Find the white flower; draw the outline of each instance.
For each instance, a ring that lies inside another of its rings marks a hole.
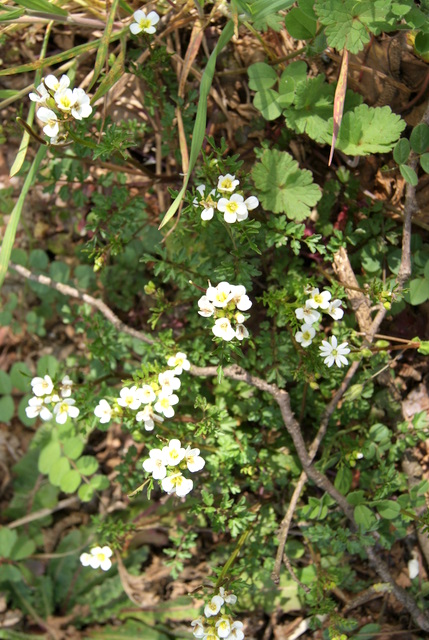
[[[190,364],[185,353],[177,352],[175,356],[170,357],[168,360],[168,366],[175,368],[173,370],[176,375],[181,375],[184,370],[190,370]]]
[[[113,552],[108,546],[101,547],[97,546],[90,550],[90,558],[89,563],[91,567],[95,569],[100,568],[104,571],[106,571],[110,569],[112,565],[110,558]]]
[[[143,31],[149,34],[154,34],[156,31],[155,25],[159,22],[160,17],[155,11],[151,11],[148,15],[142,10],[137,10],[133,15],[135,22],[130,25],[130,31],[135,35]]]
[[[71,110],[71,114],[75,119],[80,120],[86,118],[90,116],[92,112],[92,107],[90,104],[90,99],[83,89],[79,88],[75,88],[73,91],[73,101],[74,99],[73,107]]]
[[[76,99],[71,89],[68,88],[55,92],[54,97],[57,107],[61,110],[65,112],[70,112],[74,104]]]
[[[228,640],[244,640],[243,624],[241,621],[236,621],[231,625],[231,629],[229,637],[228,635]]]
[[[319,347],[320,351],[320,356],[324,358],[324,363],[330,368],[334,363],[341,368],[343,364],[347,365],[349,360],[344,356],[350,352],[347,341],[337,346],[337,338],[333,335],[330,342],[323,340],[322,342],[322,346]]]
[[[343,317],[344,313],[343,309],[339,308],[341,307],[341,300],[337,299],[330,301],[328,308],[326,310],[329,315],[335,320],[339,320]]]
[[[52,414],[49,410],[44,403],[44,399],[40,397],[34,397],[29,399],[28,405],[25,409],[26,414],[29,419],[34,418],[40,415],[41,419],[46,421],[52,418]]]
[[[180,388],[181,384],[180,379],[175,376],[173,370],[169,370],[159,374],[158,379],[160,385],[162,389],[162,393],[171,395],[172,393]]]
[[[224,600],[227,604],[229,604],[234,605],[237,601],[237,597],[231,592],[227,592],[223,587],[219,587],[219,594]]]
[[[224,603],[224,599],[219,595],[214,595],[210,602],[205,606],[204,610],[204,614],[208,619],[208,617],[217,615],[219,612],[221,607]]]
[[[185,456],[185,450],[178,439],[171,439],[168,446],[163,447],[162,452],[163,458],[166,465],[170,466],[174,466],[178,465],[182,461]]]
[[[417,554],[413,553],[413,557],[408,561],[408,566],[409,576],[411,580],[415,579],[419,574],[420,570],[420,565],[419,560]]]
[[[144,385],[138,390],[137,394],[142,404],[149,404],[153,402],[156,398],[156,395],[153,389],[150,385]]]
[[[122,388],[120,392],[120,398],[118,399],[118,403],[120,406],[128,408],[132,410],[137,410],[140,406],[142,401],[139,394],[140,390],[136,386],[132,386],[130,389],[127,387]]]
[[[203,295],[198,301],[199,310],[198,312],[201,316],[206,317],[210,317],[213,315],[215,308],[213,304],[206,295]]]
[[[220,282],[215,288],[211,285],[207,288],[206,295],[209,301],[213,303],[214,307],[219,308],[225,308],[231,300],[232,296],[232,290],[233,288],[227,281]]]
[[[245,311],[249,310],[252,305],[252,303],[249,298],[246,294],[246,288],[242,285],[233,285],[231,288],[231,299],[235,304],[237,308],[241,311]]]
[[[80,410],[75,406],[75,400],[70,398],[63,399],[54,406],[53,412],[55,416],[55,419],[58,424],[65,424],[68,416],[72,418],[76,418],[79,414]]]
[[[174,416],[174,412],[173,405],[177,404],[179,400],[178,395],[171,393],[166,393],[161,391],[158,396],[158,400],[155,405],[155,409],[158,413],[162,413],[166,418],[170,418]]]
[[[192,490],[193,486],[193,481],[184,477],[181,473],[179,473],[166,477],[162,481],[162,488],[166,493],[170,494],[175,493],[179,497],[184,497]]]
[[[244,339],[249,337],[249,332],[246,327],[242,324],[238,324],[236,327],[235,334],[238,340],[242,341]]]
[[[44,399],[45,404],[55,404],[62,401],[59,395],[55,392],[53,394],[49,396],[45,396]]]
[[[230,223],[240,222],[245,220],[248,216],[248,210],[244,202],[244,197],[238,194],[233,194],[229,200],[226,198],[221,198],[218,203],[218,210],[222,213],[224,213],[224,218],[225,222]]]
[[[72,396],[71,395],[73,383],[73,382],[67,374],[66,376],[64,376],[61,382],[60,393],[63,398]]]
[[[295,309],[295,314],[298,320],[304,320],[305,324],[310,325],[316,323],[320,319],[321,315],[317,310],[309,306],[305,305],[304,307]]]
[[[108,423],[111,419],[112,415],[112,409],[109,404],[105,399],[101,399],[98,404],[94,410],[94,415],[100,419],[100,424],[104,424]]]
[[[204,618],[200,617],[190,623],[193,628],[194,626],[193,635],[197,638],[203,638],[205,634],[205,632],[203,624],[203,619]]]
[[[59,132],[59,124],[57,116],[54,111],[45,107],[40,107],[37,112],[37,116],[41,122],[45,125],[43,128],[43,132],[47,135],[51,137],[56,137]]]
[[[225,617],[223,617],[217,621],[215,627],[216,625],[217,634],[219,638],[228,638],[231,630],[231,624],[229,618]]]
[[[144,470],[152,474],[154,479],[159,480],[165,478],[167,471],[166,472],[165,459],[163,453],[160,449],[152,449],[149,453],[150,457],[143,462],[143,466]]]
[[[305,348],[311,344],[316,332],[312,325],[308,324],[303,324],[300,331],[295,334],[295,340],[299,343],[301,343],[301,346]]]
[[[43,377],[36,377],[31,380],[32,391],[35,396],[42,396],[51,394],[53,390],[53,384],[52,380],[48,374]]]
[[[191,449],[189,445],[185,452],[184,456],[187,466],[188,470],[193,473],[201,470],[205,465],[205,460],[199,455],[200,451],[198,448]]]
[[[55,76],[51,74],[52,75],[48,75],[44,81],[44,83],[52,92],[62,91],[68,88],[70,84],[70,80],[68,76],[62,75],[59,81]]]
[[[226,317],[222,318],[218,318],[215,322],[214,326],[212,327],[212,331],[216,337],[222,338],[226,341],[229,341],[236,337],[236,333],[232,327],[230,321]]]
[[[91,559],[92,557],[90,553],[85,552],[81,554],[80,559],[81,564],[85,567],[90,565]]]
[[[306,302],[306,306],[315,309],[319,308],[326,310],[329,306],[329,302],[331,298],[331,292],[323,290],[320,294],[318,288],[313,288],[310,293],[310,298]]]
[[[37,103],[41,106],[45,106],[47,101],[50,96],[50,95],[45,86],[43,82],[36,89],[36,93],[32,91],[29,95],[30,100]]]
[[[146,405],[144,409],[136,414],[136,421],[139,422],[143,421],[144,423],[145,430],[150,431],[154,429],[154,421],[163,422],[165,418],[154,413],[153,409],[151,405]]]
[[[214,211],[217,207],[217,203],[213,196],[217,195],[215,190],[211,190],[207,197],[205,195],[206,185],[198,185],[197,190],[200,194],[201,198],[199,201],[196,197],[193,201],[194,206],[202,206],[201,216],[202,220],[206,220],[207,221],[213,219]]]
[[[221,175],[218,179],[217,190],[223,192],[233,192],[235,188],[239,185],[239,180],[235,180],[235,175],[227,174],[225,176]]]

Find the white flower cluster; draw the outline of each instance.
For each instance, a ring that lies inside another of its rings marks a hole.
[[[126,410],[136,411],[136,421],[143,423],[145,430],[153,431],[155,421],[163,422],[165,418],[172,418],[175,412],[173,407],[178,403],[179,399],[175,392],[180,388],[181,383],[178,377],[185,370],[190,370],[190,364],[185,353],[179,352],[168,359],[168,365],[173,368],[159,374],[158,379],[141,386],[134,385],[130,387],[123,387],[113,407],[104,399],[100,400],[94,411],[95,416],[99,418],[102,425],[108,423],[114,415],[119,416]]]
[[[295,313],[298,320],[303,320],[304,322],[300,329],[295,335],[295,340],[305,348],[309,346],[316,334],[315,326],[319,322],[321,315],[318,309],[325,312],[335,320],[339,320],[343,317],[344,313],[339,299],[331,300],[331,292],[324,290],[320,293],[318,288],[313,288],[310,292],[310,297],[306,300],[304,307],[296,308]],[[319,347],[320,351],[320,356],[324,358],[324,363],[330,368],[334,363],[339,367],[348,364],[348,359],[344,356],[350,352],[347,341],[338,345],[336,336],[332,336],[329,341],[322,340],[322,346]]]
[[[227,341],[230,341],[235,338],[242,340],[248,337],[249,333],[247,329],[243,324],[247,317],[241,312],[249,310],[252,305],[252,303],[246,293],[245,287],[241,285],[232,285],[225,281],[220,283],[214,288],[210,283],[205,294],[198,301],[199,310],[198,313],[204,317],[214,317],[215,321],[212,330],[215,336]]]
[[[245,201],[243,195],[234,192],[235,188],[239,185],[239,181],[233,174],[219,175],[217,187],[206,194],[206,185],[200,185],[196,188],[200,195],[200,199],[195,198],[193,202],[194,206],[201,208],[201,216],[202,220],[212,220],[215,209],[224,214],[224,220],[228,223],[242,222],[248,218],[249,212],[259,206],[259,200],[254,196],[250,196]]]
[[[38,416],[45,421],[49,420],[55,415],[55,421],[59,424],[64,424],[69,416],[75,419],[79,414],[79,410],[75,405],[75,400],[71,398],[73,381],[66,375],[62,380],[58,390],[54,388],[54,384],[49,374],[43,377],[36,377],[31,380],[32,391],[34,395],[29,401],[25,411],[28,418],[34,418]]]
[[[240,621],[234,621],[231,615],[224,610],[225,604],[232,605],[236,604],[237,598],[234,594],[226,592],[224,588],[220,587],[218,595],[213,596],[211,600],[204,608],[204,615],[191,622],[195,638],[206,640],[217,640],[221,639],[234,640],[244,640],[243,623]]]
[[[133,17],[135,21],[130,26],[130,31],[135,35],[144,32],[149,34],[153,34],[157,31],[155,25],[159,22],[160,18],[158,14],[154,11],[149,12],[147,16],[145,11],[140,9],[133,13]]]
[[[38,104],[37,117],[43,125],[43,132],[50,137],[50,142],[53,144],[57,143],[61,125],[71,118],[78,120],[89,117],[92,112],[92,108],[90,104],[90,99],[83,89],[79,88],[70,89],[70,80],[67,75],[62,75],[59,81],[54,75],[48,75],[37,88],[36,91],[29,94],[30,99]]]
[[[85,567],[89,566],[94,569],[100,568],[104,571],[110,570],[112,563],[110,559],[113,553],[111,549],[107,546],[102,547],[96,546],[90,550],[90,553],[86,553],[81,554],[80,559],[81,564]]]
[[[193,449],[189,446],[185,449],[178,439],[171,439],[168,445],[160,449],[152,449],[149,453],[149,458],[143,462],[143,466],[144,470],[152,474],[153,480],[160,480],[162,489],[169,494],[175,493],[178,497],[184,497],[193,489],[193,481],[182,474],[182,470],[187,470],[193,473],[201,470],[205,465],[205,460],[199,455],[200,451],[197,447]]]

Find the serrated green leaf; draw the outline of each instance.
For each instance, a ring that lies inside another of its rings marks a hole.
[[[401,164],[399,167],[401,175],[406,181],[407,182],[413,186],[416,186],[418,183],[418,177],[416,173],[412,168],[405,164]]]
[[[316,35],[317,27],[317,21],[304,12],[299,8],[294,8],[285,16],[285,25],[287,30],[292,37],[299,40],[307,40],[312,38]]]
[[[378,501],[374,503],[376,509],[380,516],[386,519],[391,520],[395,519],[400,513],[401,509],[400,505],[396,502],[391,500],[381,500],[383,501]]]
[[[0,397],[0,415],[2,421],[8,423],[13,418],[15,411],[15,407],[13,399],[9,394],[4,396]]]
[[[394,148],[393,153],[393,157],[395,161],[398,165],[403,164],[407,161],[410,153],[410,144],[407,138],[401,138],[397,143]]]
[[[412,148],[417,154],[421,154],[427,151],[429,144],[429,126],[424,123],[419,123],[412,131],[410,137],[410,143]]]
[[[325,77],[323,74],[310,79],[305,83],[299,83],[296,88],[294,105],[283,112],[288,126],[297,132],[301,134],[305,133],[315,140],[321,143],[325,141],[328,128],[328,123],[333,111],[334,91],[334,87],[325,82]]]
[[[41,451],[39,457],[38,464],[38,468],[40,472],[47,475],[49,472],[52,466],[61,456],[61,451],[60,444],[56,441],[50,441]]]
[[[5,527],[0,527],[0,557],[6,558],[10,558],[12,550],[18,539],[18,535],[16,531]]]
[[[81,483],[81,477],[78,471],[74,469],[70,469],[61,479],[60,487],[63,492],[68,493],[74,493],[78,488]]]
[[[267,64],[262,62],[250,65],[248,69],[249,81],[249,88],[256,91],[259,91],[272,88],[278,80],[277,74],[273,68]]]
[[[76,466],[79,472],[83,475],[87,476],[91,475],[96,472],[99,466],[98,462],[95,457],[89,456],[84,456],[76,461]]]
[[[64,455],[73,460],[76,460],[81,454],[84,448],[85,444],[81,437],[77,436],[71,438],[64,441],[63,446]]]
[[[429,299],[429,281],[424,278],[418,278],[411,280],[409,287],[409,297],[411,305],[418,305],[424,302]]]
[[[291,220],[303,220],[310,215],[311,209],[320,199],[322,195],[318,186],[313,183],[311,171],[300,169],[298,164],[290,154],[276,150],[265,150],[260,159],[254,166],[252,170],[252,176],[259,193],[262,204],[264,208],[275,213],[285,213]]]
[[[362,156],[374,153],[386,153],[392,149],[406,125],[405,121],[391,111],[388,106],[372,108],[363,103],[352,111],[344,114],[337,141],[336,148],[351,156]],[[332,133],[332,122],[329,129]]]
[[[429,173],[429,153],[424,153],[420,158],[420,164],[425,173]]]
[[[280,116],[282,112],[282,108],[279,106],[278,102],[279,94],[272,89],[267,89],[256,93],[254,99],[253,103],[256,109],[258,109],[266,120],[273,120]]]
[[[62,457],[54,461],[49,471],[49,480],[53,486],[61,486],[61,482],[64,476],[69,472],[70,468],[70,464],[67,458]]]

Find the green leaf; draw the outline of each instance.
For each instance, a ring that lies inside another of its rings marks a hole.
[[[108,56],[108,50],[110,38],[118,5],[118,0],[114,0],[111,4],[108,17],[106,23],[106,25],[97,53],[92,80],[88,88],[90,90],[95,84],[102,70]]]
[[[84,448],[85,444],[81,437],[77,436],[71,438],[64,441],[63,446],[64,455],[73,460],[76,460],[81,454]]]
[[[280,116],[282,112],[282,108],[278,105],[279,94],[275,91],[271,89],[267,89],[256,93],[254,99],[253,103],[255,108],[258,109],[266,120],[273,120]]]
[[[110,485],[109,479],[105,476],[103,475],[97,474],[93,476],[92,476],[89,481],[89,485],[93,487],[96,490],[103,490],[109,487]]]
[[[89,502],[92,498],[94,494],[95,490],[94,487],[89,484],[83,484],[79,487],[78,491],[78,495],[79,499],[83,502]]]
[[[418,183],[418,177],[416,173],[412,168],[405,164],[403,164],[399,166],[400,172],[403,177],[406,181],[407,182],[413,186],[416,186]]]
[[[420,154],[426,152],[429,146],[429,126],[424,123],[420,123],[412,130],[410,138],[410,143],[412,148],[415,153]]]
[[[17,541],[18,537],[16,530],[5,528],[7,527],[0,527],[0,557],[6,558],[10,558],[12,550]]]
[[[404,164],[408,159],[410,152],[410,144],[407,138],[401,138],[397,143],[394,148],[393,153],[393,157],[395,161],[398,165]]]
[[[364,492],[363,490],[356,490],[358,491],[351,492],[347,497],[347,501],[350,505],[355,506],[362,504],[365,501]]]
[[[12,366],[10,372],[10,377],[13,387],[17,389],[22,392],[27,392],[29,388],[32,377],[31,371],[30,370],[25,362],[15,362]]]
[[[293,38],[300,40],[305,40],[313,38],[316,34],[317,28],[317,21],[304,12],[299,8],[294,8],[286,15],[285,22],[286,29]]]
[[[417,351],[420,353],[422,353],[424,355],[429,355],[429,341],[420,341],[420,346]]]
[[[406,125],[399,115],[393,114],[389,106],[372,108],[362,104],[350,112],[344,114],[337,141],[336,148],[351,156],[361,156],[376,153],[386,153],[392,149]],[[332,121],[329,128],[332,135]],[[330,141],[330,135],[326,140]]]
[[[303,220],[310,215],[311,209],[320,199],[322,194],[318,186],[313,183],[311,171],[300,169],[297,163],[290,154],[276,150],[265,150],[260,159],[254,166],[252,170],[252,176],[259,193],[262,204],[266,210],[276,213],[285,213],[290,219]]]
[[[249,88],[256,91],[259,91],[272,88],[278,80],[277,74],[273,68],[267,64],[262,62],[250,65],[248,69],[249,81]]]
[[[411,280],[409,287],[409,300],[412,305],[418,305],[424,302],[429,299],[429,281],[424,278],[418,278]]]
[[[429,153],[424,153],[420,158],[420,164],[422,168],[425,173],[429,173]]]
[[[401,509],[400,505],[396,502],[391,500],[384,500],[378,501],[373,503],[380,516],[386,519],[391,520],[395,519],[400,513]]]
[[[414,43],[415,48],[417,53],[422,57],[426,57],[429,52],[429,33],[420,31],[416,36]]]
[[[60,261],[50,262],[49,269],[49,273],[52,279],[57,282],[63,283],[67,283],[70,277],[70,267],[63,262]]]
[[[38,468],[40,472],[47,475],[49,472],[52,466],[61,456],[61,451],[60,444],[56,441],[50,441],[41,451],[39,457],[38,464]]]
[[[74,469],[70,469],[61,479],[60,487],[63,492],[68,493],[74,493],[78,488],[81,483],[81,477],[78,471]]]
[[[43,356],[38,360],[37,367],[37,375],[40,376],[49,375],[53,379],[56,375],[59,367],[59,363],[57,359],[53,356],[48,354]]]
[[[48,267],[49,263],[49,258],[46,252],[41,249],[35,249],[30,252],[29,257],[29,267],[38,270],[42,271],[46,271]]]
[[[346,495],[349,491],[351,487],[353,477],[352,472],[349,468],[344,466],[339,469],[335,478],[335,482],[334,483],[335,487],[342,495]]]
[[[18,568],[12,565],[7,564],[3,565],[0,565],[0,583],[5,582],[15,582],[22,583],[23,577],[21,573]],[[0,635],[2,632],[0,629]],[[27,637],[28,639],[28,634]]]
[[[306,133],[313,139],[321,143],[325,141],[328,128],[328,123],[333,113],[334,91],[334,86],[330,85],[325,82],[325,76],[322,74],[308,80],[304,83],[300,82],[296,88],[294,105],[283,112],[288,126],[300,134]]]
[[[87,476],[91,475],[96,472],[99,466],[98,462],[95,457],[89,456],[83,456],[76,462],[76,466],[79,471],[82,475]]]
[[[61,457],[53,462],[49,471],[49,481],[55,486],[61,486],[62,478],[68,473],[70,469],[70,464],[67,458]]]
[[[375,515],[366,505],[360,504],[355,507],[354,512],[354,518],[357,524],[361,526],[364,531],[368,531],[376,524],[377,520]]]
[[[28,9],[32,11],[40,12],[50,14],[48,15],[68,16],[68,12],[60,7],[56,6],[54,3],[47,0],[14,0],[17,4]]]
[[[13,418],[15,411],[15,407],[13,399],[10,395],[5,395],[0,398],[0,415],[2,421],[8,423]]]
[[[10,394],[12,390],[12,383],[10,378],[8,374],[0,369],[0,394]]]
[[[11,552],[11,558],[15,561],[19,561],[24,559],[32,555],[36,549],[36,545],[34,541],[25,535],[21,535],[15,543]]]

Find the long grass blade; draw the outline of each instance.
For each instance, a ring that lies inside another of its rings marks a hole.
[[[48,0],[15,0],[16,4],[33,11],[42,12],[62,16],[67,16],[68,12],[60,7],[56,6],[53,2],[49,2]]]
[[[333,124],[333,131],[331,147],[328,165],[329,167],[332,161],[335,145],[342,120],[347,84],[348,62],[348,50],[344,48],[342,61],[334,99]]]
[[[189,182],[191,173],[194,167],[202,147],[205,135],[207,112],[207,102],[214,75],[217,57],[222,50],[228,43],[234,32],[234,25],[233,21],[228,21],[223,30],[220,36],[216,46],[209,59],[201,80],[200,93],[191,146],[188,171],[184,179],[183,185],[180,191],[166,213],[161,223],[159,228],[162,228],[174,215],[178,209],[185,193]]]
[[[98,49],[94,68],[94,72],[92,80],[89,86],[89,90],[93,87],[97,80],[105,63],[108,53],[109,44],[119,0],[113,0],[108,18],[106,24],[105,30],[101,39],[100,47]]]
[[[25,180],[19,197],[12,211],[5,233],[1,247],[0,254],[0,288],[2,287],[7,271],[18,225],[27,194],[32,185],[41,162],[47,152],[47,146],[40,146],[38,150]]]
[[[126,47],[125,37],[121,41],[121,48],[119,54],[111,68],[100,84],[96,92],[92,98],[91,103],[95,102],[109,91],[124,74],[125,49]]]

